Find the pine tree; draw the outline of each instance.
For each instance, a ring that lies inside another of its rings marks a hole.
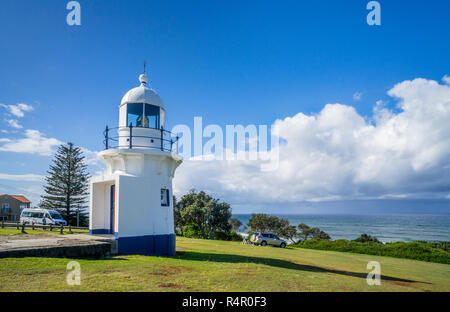
[[[77,225],[77,215],[80,226],[88,226],[87,203],[87,199],[89,187],[88,181],[90,177],[86,171],[87,169],[81,149],[74,146],[71,142],[66,145],[59,146],[49,170],[48,175],[45,179],[47,184],[44,188],[46,195],[42,196],[39,207],[57,210],[70,225]]]

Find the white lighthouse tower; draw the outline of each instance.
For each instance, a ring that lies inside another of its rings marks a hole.
[[[132,89],[126,93],[122,99],[119,109],[119,126],[115,128],[105,128],[105,150],[99,153],[99,158],[106,166],[106,170],[102,175],[92,178],[90,193],[90,234],[113,234],[118,243],[118,253],[122,254],[169,255],[175,255],[175,242],[172,187],[172,180],[176,169],[181,163],[181,159],[175,152],[178,139],[165,129],[165,109],[159,95],[152,89],[147,86],[148,78],[145,73],[139,76],[140,86]]]

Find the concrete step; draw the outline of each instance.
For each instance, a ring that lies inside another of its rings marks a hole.
[[[11,235],[0,237],[0,258],[21,257],[53,257],[76,258],[101,258],[108,257],[117,253],[117,241],[108,237],[97,237],[89,235],[61,235],[47,234],[45,235]]]

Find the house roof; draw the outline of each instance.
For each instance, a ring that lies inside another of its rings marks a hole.
[[[9,196],[23,203],[31,203],[25,196],[21,195],[13,195],[5,194],[1,194],[0,197],[5,196]]]

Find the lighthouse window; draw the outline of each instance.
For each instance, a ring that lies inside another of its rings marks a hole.
[[[167,189],[161,189],[161,205],[164,206],[170,206],[169,194],[169,190]]]
[[[134,127],[143,127],[143,104],[141,103],[130,103],[128,104],[127,105],[127,126],[131,125],[130,124]]]
[[[160,108],[157,106],[152,105],[148,104],[145,104],[145,119],[147,123],[147,126],[144,125],[144,127],[154,128],[155,129],[159,129],[160,112]]]
[[[160,127],[160,107],[148,104],[140,103],[128,103],[127,106],[127,126],[131,125],[134,127],[141,127],[159,129]]]

